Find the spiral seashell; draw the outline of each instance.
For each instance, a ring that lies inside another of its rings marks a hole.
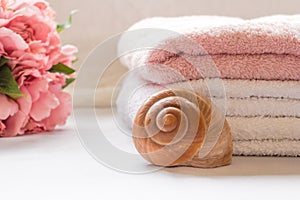
[[[232,140],[230,128],[224,116],[207,98],[188,90],[166,90],[154,95],[147,100],[137,113],[134,123],[133,130],[133,137],[135,145],[140,154],[147,160],[152,163],[159,166],[187,166],[209,168],[227,165],[231,163],[232,155]]]

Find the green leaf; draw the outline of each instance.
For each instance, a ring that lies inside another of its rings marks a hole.
[[[75,81],[75,78],[68,78],[67,80],[66,78],[66,83],[64,87],[63,85],[63,89],[64,89],[70,85],[71,83]]]
[[[75,70],[61,63],[57,63],[59,64],[53,66],[49,71],[49,72],[58,73],[62,73],[68,75],[69,75],[75,72]]]
[[[9,67],[7,64],[5,64],[1,66],[0,71],[0,93],[3,94],[7,95],[15,100],[21,97],[22,97],[26,96],[20,92],[22,91],[19,90],[17,82],[15,80]]]
[[[77,58],[71,62],[73,63],[71,64],[74,64],[79,61],[79,58]]]
[[[9,60],[8,59],[4,57],[0,57],[0,67],[1,67],[6,64],[7,64]]]
[[[60,33],[65,30],[71,27],[73,19],[73,15],[79,11],[76,10],[75,10],[71,11],[71,12],[68,19],[65,23],[61,24],[58,24],[57,27],[57,32]]]

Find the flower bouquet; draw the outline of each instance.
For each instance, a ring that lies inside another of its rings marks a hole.
[[[77,51],[76,47],[70,45],[62,46],[60,40],[59,33],[70,25],[71,17],[65,24],[57,25],[55,21],[55,12],[49,7],[48,3],[42,0],[0,0],[0,137],[10,137],[20,135],[29,134],[52,130],[58,125],[63,125],[70,114],[72,109],[72,103],[71,96],[62,90],[67,86],[74,81],[75,75],[74,71],[71,67],[76,58],[74,55]]]

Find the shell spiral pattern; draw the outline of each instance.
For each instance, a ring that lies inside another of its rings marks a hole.
[[[140,109],[137,114],[134,122],[133,131],[133,137],[135,145],[140,154],[147,160],[152,163],[159,166],[175,166],[212,167],[216,167],[230,164],[232,153],[232,142],[230,130],[226,119],[220,131],[217,140],[210,148],[205,147],[208,139],[208,132],[214,131],[210,126],[212,120],[216,114],[221,116],[220,112],[215,112],[216,108],[207,98],[188,90],[165,90],[149,98]],[[202,158],[200,153],[203,148],[209,149],[206,155]]]

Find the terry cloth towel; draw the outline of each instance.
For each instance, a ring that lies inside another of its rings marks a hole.
[[[222,104],[225,98],[226,116],[232,129],[235,155],[259,155],[300,156],[300,47],[300,15],[294,16],[272,16],[249,20],[244,20],[237,18],[206,16],[199,16],[172,18],[152,18],[141,21],[132,26],[129,30],[134,30],[146,28],[159,29],[165,29],[176,32],[177,36],[165,37],[155,43],[155,48],[131,52],[121,57],[121,62],[131,70],[136,69],[135,77],[126,80],[117,103],[119,110],[129,126],[132,126],[136,112],[147,98],[156,92],[168,88],[192,88],[199,93],[210,97],[217,106]],[[132,41],[126,37],[126,32],[119,42],[119,48],[122,49]],[[143,43],[146,39],[152,37],[146,33],[136,38],[135,42]]]

